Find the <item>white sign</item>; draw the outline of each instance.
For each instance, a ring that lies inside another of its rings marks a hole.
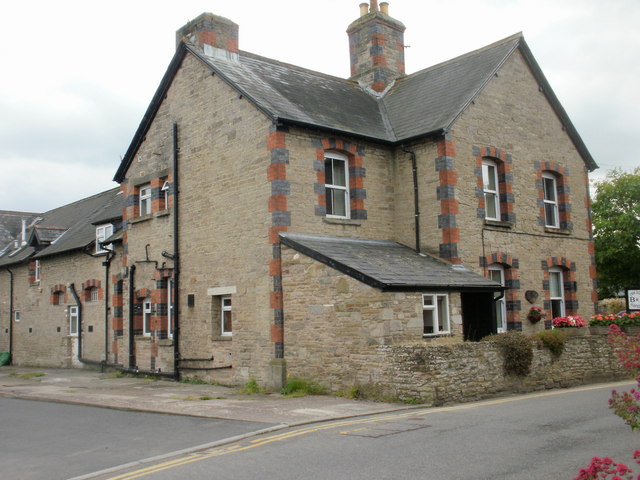
[[[640,310],[640,290],[627,290],[628,309],[631,310]]]

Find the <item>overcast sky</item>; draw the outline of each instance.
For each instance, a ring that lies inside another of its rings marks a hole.
[[[116,186],[112,178],[175,50],[175,30],[206,11],[231,19],[240,26],[240,49],[344,78],[350,75],[346,27],[359,16],[359,0],[182,0],[178,1],[118,0],[107,1],[33,0],[1,3],[0,16],[0,210],[45,211]],[[409,74],[522,31],[532,52],[600,168],[593,176],[602,177],[615,166],[628,170],[640,164],[637,147],[640,136],[640,0],[389,0],[390,15],[405,24],[406,67]]]

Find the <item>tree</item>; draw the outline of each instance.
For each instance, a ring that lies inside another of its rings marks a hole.
[[[630,173],[616,169],[608,173],[606,179],[595,184],[597,191],[592,206],[599,298],[605,298],[612,296],[625,287],[640,287],[640,166]]]

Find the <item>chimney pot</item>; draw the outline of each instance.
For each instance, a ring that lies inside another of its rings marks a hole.
[[[389,11],[388,6],[389,8],[389,3],[387,2],[381,2],[380,5],[380,10],[383,14],[388,15],[389,15]]]
[[[364,16],[368,13],[368,9],[369,7],[368,3],[362,3],[358,6],[360,6],[360,15],[361,17]]]

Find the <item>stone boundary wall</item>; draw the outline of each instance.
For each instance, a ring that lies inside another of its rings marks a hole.
[[[354,386],[374,388],[377,393],[407,400],[418,401],[432,406],[473,401],[516,393],[523,393],[555,388],[563,388],[592,383],[628,378],[607,342],[605,336],[567,337],[564,351],[557,359],[543,346],[533,345],[534,356],[530,373],[525,377],[505,376],[503,369],[503,357],[499,346],[492,342],[469,342],[445,345],[394,345],[378,346],[350,355],[350,364],[345,362],[331,366],[324,365],[324,378],[317,379],[330,386],[333,391],[346,390]],[[340,375],[346,367],[349,374],[345,376]]]

